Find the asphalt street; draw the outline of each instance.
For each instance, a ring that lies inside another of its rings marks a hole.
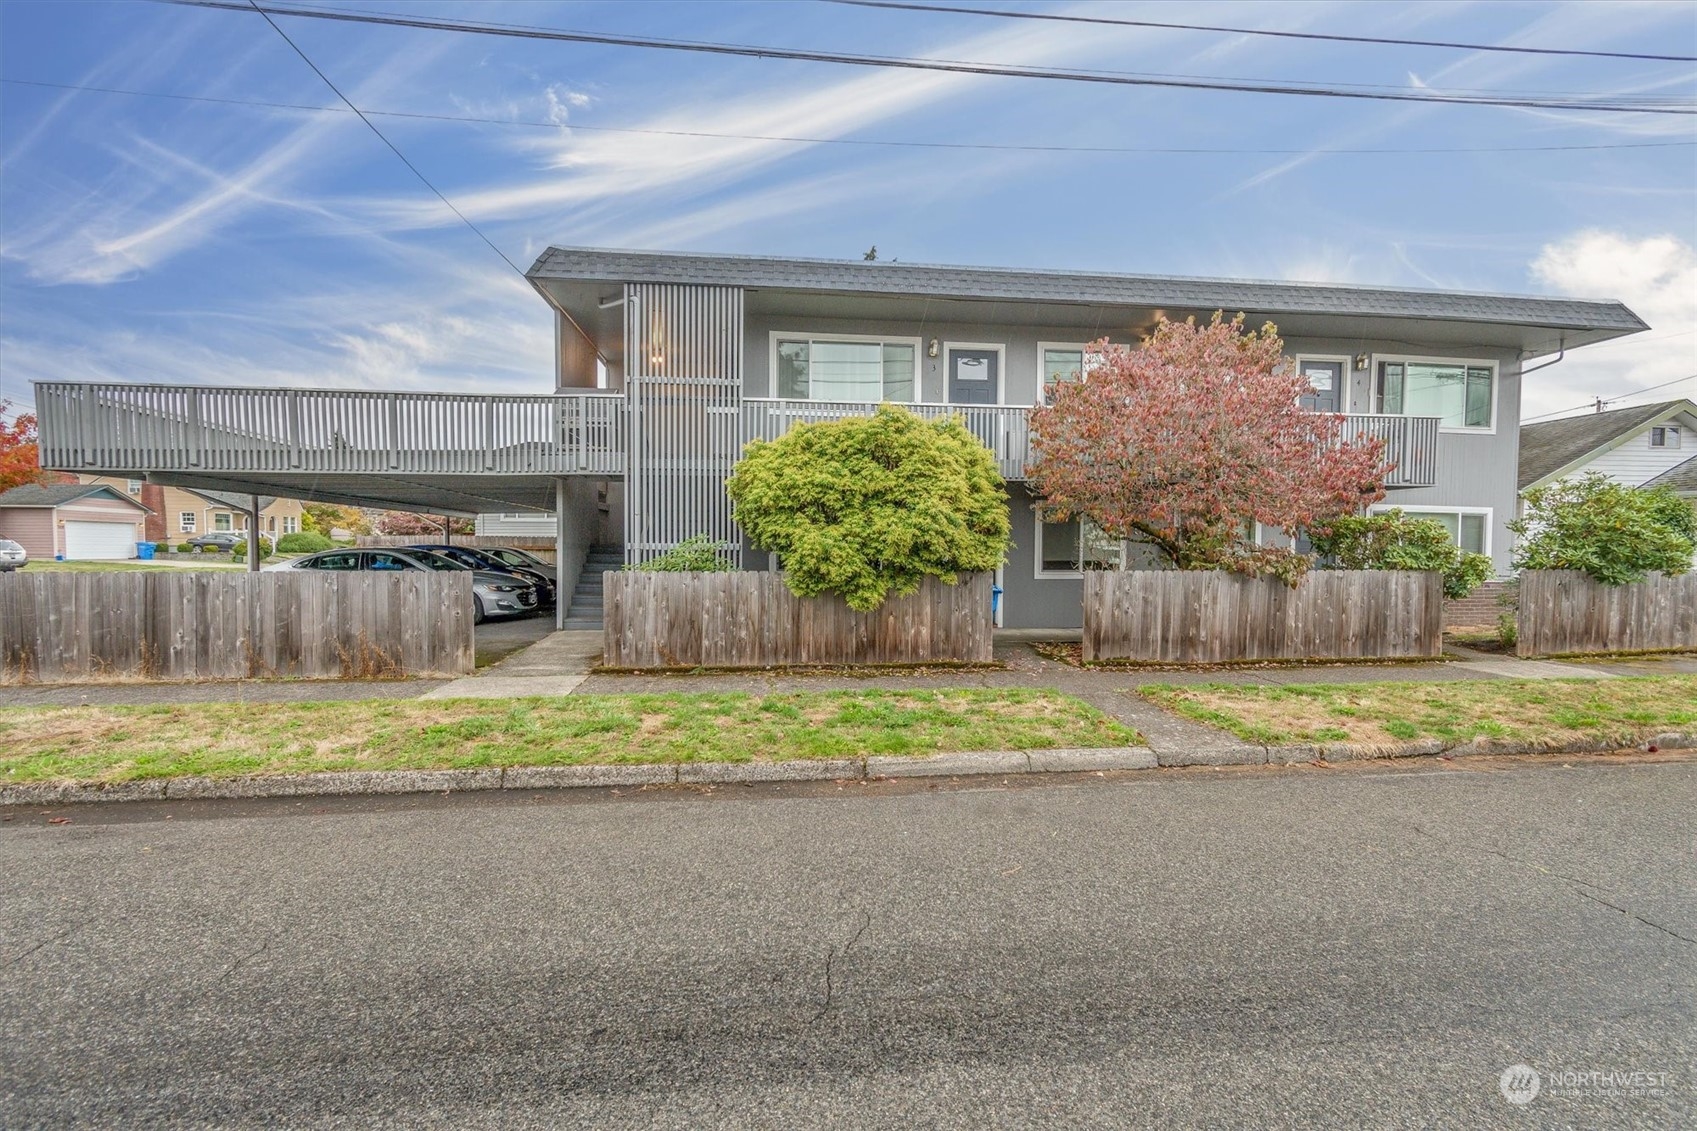
[[[0,1124],[7,1126],[524,1127],[1524,1126],[1679,1127],[1697,1122],[1697,760],[1544,758],[982,780],[525,795],[91,806],[4,814],[0,844]],[[1504,1069],[1523,1062],[1539,1073],[1540,1093],[1515,1105],[1498,1088]]]

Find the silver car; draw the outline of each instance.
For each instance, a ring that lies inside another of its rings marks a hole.
[[[28,562],[28,554],[22,545],[12,540],[0,538],[0,572],[9,572],[23,567]]]
[[[465,571],[471,573],[474,598],[474,623],[483,623],[488,617],[532,615],[538,610],[538,597],[534,585],[511,575],[471,569],[434,553],[411,549],[343,549],[318,552],[294,560],[285,568],[330,571],[387,571],[406,570]]]

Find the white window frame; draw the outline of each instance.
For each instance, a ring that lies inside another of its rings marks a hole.
[[[1500,392],[1502,383],[1501,364],[1498,360],[1479,358],[1465,358],[1425,355],[1374,354],[1370,357],[1369,380],[1369,408],[1375,407],[1373,401],[1376,395],[1381,363],[1428,364],[1473,367],[1488,367],[1491,371],[1491,425],[1487,427],[1452,426],[1440,424],[1440,433],[1471,435],[1495,435],[1498,429]],[[1398,414],[1371,413],[1367,415],[1390,416],[1412,416],[1417,414],[1404,413]]]
[[[1344,355],[1328,355],[1317,353],[1303,353],[1292,356],[1299,376],[1303,363],[1308,361],[1339,365],[1341,386],[1339,390],[1340,400],[1339,414],[1351,415],[1352,403],[1352,358]]]
[[[887,403],[906,404],[924,404],[922,393],[924,348],[923,338],[900,335],[865,335],[802,331],[770,331],[769,336],[767,391],[771,400],[787,400],[777,389],[777,348],[780,340],[818,342],[905,344],[914,347],[914,371],[913,400]],[[882,398],[877,402],[840,402],[822,401],[817,403],[886,403]]]
[[[949,400],[949,355],[951,350],[995,351],[998,355],[996,384],[997,383],[995,406],[1006,405],[1005,394],[1007,379],[1006,344],[956,341],[943,341],[941,355],[943,363],[943,374],[942,403],[954,403]]]
[[[1077,350],[1082,354],[1080,381],[1087,380],[1090,366],[1093,342],[1038,341],[1037,346],[1037,374],[1036,378],[1039,398],[1046,391],[1044,364],[1044,354],[1049,350]]]
[[[1081,569],[1061,571],[1044,569],[1043,564],[1043,511],[1041,507],[1032,507],[1034,520],[1033,537],[1034,556],[1033,563],[1034,569],[1033,576],[1036,580],[1059,579],[1082,579],[1085,571]],[[1128,553],[1127,540],[1121,538],[1118,542],[1119,554],[1119,571],[1125,571]],[[1082,524],[1088,520],[1081,514],[1072,518],[1080,523],[1079,550],[1081,566],[1084,543]]]
[[[236,532],[236,528],[233,513],[226,511],[214,511],[211,516],[212,533]],[[226,525],[222,527],[218,526],[221,518]]]
[[[293,516],[282,516],[282,533],[286,535],[295,533],[299,531],[299,523],[297,518]]]
[[[1647,433],[1649,447],[1655,450],[1664,451],[1681,450],[1683,439],[1683,427],[1678,424],[1665,423],[1652,426]],[[1663,435],[1663,443],[1657,444],[1655,440],[1655,435],[1659,430]],[[1670,433],[1674,443],[1666,443]]]
[[[180,533],[192,534],[197,532],[197,515],[195,511],[179,511],[179,521]]]
[[[126,489],[128,494],[138,496],[141,494],[144,483],[144,480],[128,479],[126,483]]]
[[[1410,515],[1425,514],[1454,514],[1458,516],[1467,515],[1481,515],[1485,516],[1483,553],[1488,556],[1492,555],[1493,537],[1494,507],[1482,507],[1434,505],[1412,503],[1379,503],[1369,507],[1369,514],[1380,514],[1395,509]],[[1459,547],[1459,524],[1458,520],[1457,544]]]

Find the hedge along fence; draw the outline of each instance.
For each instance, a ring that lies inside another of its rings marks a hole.
[[[837,595],[801,599],[788,590],[780,573],[751,571],[713,573],[617,571],[604,574],[604,663],[610,667],[637,668],[989,662],[992,657],[991,574],[964,574],[954,586],[927,575],[913,596],[888,598],[876,611],[854,612]]]
[[[1520,574],[1517,655],[1525,656],[1595,652],[1628,652],[1697,649],[1697,572],[1676,576],[1652,574],[1639,583],[1608,587],[1580,571],[1527,571]]]
[[[1083,658],[1087,661],[1119,659],[1152,662],[1205,663],[1262,660],[1436,658],[1441,654],[1444,599],[1441,574],[1432,571],[1312,570],[1295,589],[1274,578],[1253,578],[1221,571],[1154,570],[1084,574]]]
[[[125,679],[185,680],[289,677],[370,679],[469,673],[474,667],[471,574],[425,572],[117,572],[0,574],[0,682],[84,682]]]

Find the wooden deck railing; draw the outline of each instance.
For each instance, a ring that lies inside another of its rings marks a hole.
[[[623,398],[617,394],[483,395],[45,382],[35,385],[43,466],[65,470],[136,471],[494,474],[622,473],[625,453]]]
[[[475,474],[624,474],[628,439],[626,399],[619,393],[592,392],[543,395],[488,395],[45,382],[35,385],[43,467],[71,471],[124,471]],[[1440,421],[1434,417],[1346,415],[1344,438],[1372,435],[1385,441],[1387,459],[1395,465],[1387,487],[1426,486],[1436,481]],[[928,420],[955,414],[991,450],[1005,479],[1024,480],[1032,444],[1026,406],[929,404],[903,406]],[[740,403],[740,442],[781,437],[793,424],[871,415],[878,407],[872,403],[746,398]]]
[[[994,453],[1003,478],[1023,481],[1029,453],[1028,407],[1018,406],[950,404],[910,404],[901,406],[926,419],[937,419],[955,415]],[[872,415],[879,406],[870,403],[748,398],[742,403],[744,442],[754,439],[776,439],[797,422],[814,422]]]

